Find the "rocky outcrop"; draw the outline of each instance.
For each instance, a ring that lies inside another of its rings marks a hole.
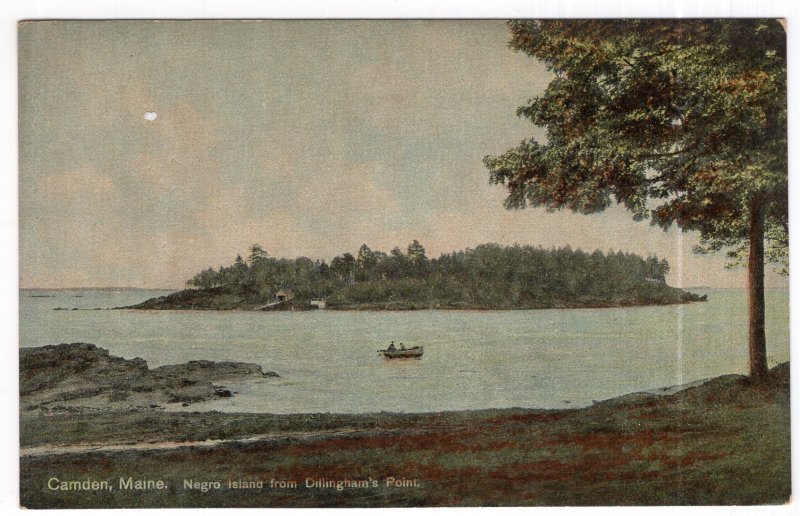
[[[113,410],[161,408],[168,403],[188,404],[220,397],[230,397],[234,393],[217,382],[244,377],[256,378],[277,377],[275,372],[264,372],[258,364],[230,362],[192,361],[185,364],[164,366],[150,370],[142,358],[127,359],[111,355],[107,350],[88,343],[73,343],[20,349],[20,404],[22,410],[49,412],[59,411],[78,412]]]

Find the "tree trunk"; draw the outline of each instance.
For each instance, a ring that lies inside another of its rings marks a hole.
[[[767,374],[767,359],[765,329],[764,267],[764,217],[763,208],[760,202],[753,200],[750,205],[749,248],[748,265],[747,269],[748,275],[749,354],[750,376],[753,381],[761,381],[765,379]]]

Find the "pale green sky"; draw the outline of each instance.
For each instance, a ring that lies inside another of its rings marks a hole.
[[[507,30],[501,21],[368,21],[124,22],[32,22],[19,27],[20,111],[20,283],[22,287],[119,286],[179,287],[200,268],[230,263],[237,253],[258,241],[274,256],[324,258],[355,251],[363,243],[384,251],[418,238],[432,255],[489,242],[626,251],[667,257],[673,267],[668,282],[677,285],[743,286],[744,272],[723,270],[724,258],[692,256],[696,235],[661,231],[615,207],[600,215],[549,214],[536,208],[512,213],[502,208],[503,187],[489,185],[482,156],[500,153],[537,130],[514,115],[516,108],[541,91],[549,78],[542,65],[507,48]],[[770,284],[783,285],[785,280],[770,277]]]

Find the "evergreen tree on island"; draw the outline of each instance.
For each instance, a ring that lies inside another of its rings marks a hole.
[[[727,249],[730,259],[748,261],[750,378],[763,381],[767,372],[764,302],[764,258],[788,265],[788,216],[786,34],[779,20],[722,20],[558,20],[509,22],[511,34],[510,46],[545,63],[554,76],[543,93],[516,112],[547,132],[543,143],[532,137],[502,155],[485,157],[492,182],[508,187],[507,208],[542,206],[549,210],[567,209],[584,214],[599,213],[614,202],[624,205],[638,221],[646,218],[667,230],[673,223],[685,231],[698,231],[701,238],[700,253]]]

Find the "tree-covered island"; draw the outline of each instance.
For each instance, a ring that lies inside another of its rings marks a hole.
[[[313,308],[312,300],[323,299],[327,308],[391,310],[429,309],[521,309],[606,307],[673,304],[704,300],[706,298],[666,285],[666,278],[669,268],[667,261],[654,256],[644,257],[619,251],[587,253],[567,247],[556,249],[517,245],[505,247],[495,244],[482,244],[473,249],[442,254],[439,258],[429,259],[422,244],[415,240],[404,251],[396,247],[388,253],[371,250],[365,243],[355,255],[348,253],[333,258],[330,263],[305,257],[292,259],[271,257],[259,244],[251,246],[247,258],[238,255],[232,265],[202,270],[187,282],[185,290],[149,300],[132,307],[141,309],[290,310]]]

